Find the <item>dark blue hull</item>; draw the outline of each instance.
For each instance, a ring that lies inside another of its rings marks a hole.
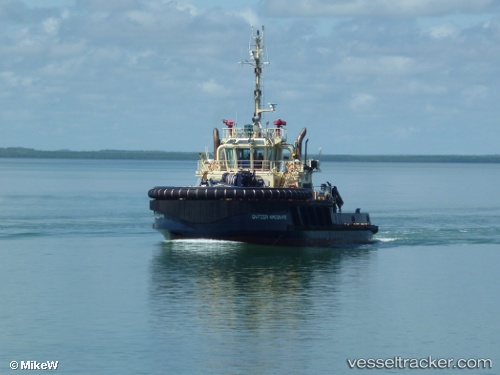
[[[162,233],[166,239],[207,239],[237,241],[259,244],[293,246],[330,246],[340,244],[356,244],[371,243],[373,236],[378,231],[378,227],[370,224],[369,214],[363,213],[334,213],[334,206],[328,201],[318,201],[290,200],[283,201],[263,200],[194,200],[184,199],[164,200],[156,199],[151,201],[150,207],[155,213],[154,228]]]

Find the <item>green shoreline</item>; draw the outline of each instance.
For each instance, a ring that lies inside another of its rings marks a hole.
[[[67,150],[45,151],[19,147],[10,147],[6,148],[0,148],[0,158],[29,158],[52,159],[96,159],[119,160],[196,160],[200,157],[198,152],[177,152],[155,151],[102,150],[98,151],[75,151]],[[425,163],[429,162],[438,163],[500,163],[500,154],[493,155],[322,155],[318,158],[322,161],[353,162],[416,162]],[[310,156],[318,157],[315,154]]]

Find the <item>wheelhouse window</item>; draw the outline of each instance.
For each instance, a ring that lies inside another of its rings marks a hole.
[[[255,148],[253,151],[253,156],[254,168],[259,169],[269,169],[269,162],[271,159],[272,149],[268,148]]]
[[[238,148],[240,149],[236,149],[237,161],[238,168],[249,168],[250,166],[250,157],[251,153],[249,148]]]
[[[232,169],[235,168],[234,151],[233,149],[229,148],[224,148],[223,153],[223,157],[225,158],[228,168]]]

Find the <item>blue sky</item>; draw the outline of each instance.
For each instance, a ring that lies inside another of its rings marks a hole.
[[[246,58],[251,26],[266,26],[265,44],[271,64],[264,71],[264,101],[278,104],[275,113],[265,115],[264,120],[286,119],[291,142],[303,127],[308,127],[309,148],[332,154],[500,154],[500,0],[262,0],[258,1],[188,0],[0,0],[0,147],[28,147],[46,150],[68,149],[77,150],[121,149],[134,150],[201,151],[212,144],[212,128],[223,126],[221,118],[233,118],[242,126],[252,118],[253,73],[249,66],[237,64]]]

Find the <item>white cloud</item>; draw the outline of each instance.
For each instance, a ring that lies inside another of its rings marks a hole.
[[[54,79],[52,78],[64,79],[64,77],[72,77],[76,72],[80,72],[86,62],[86,58],[78,56],[74,58],[65,58],[61,60],[55,61],[51,61],[39,69],[39,74],[47,80]]]
[[[149,49],[148,50],[140,51],[135,51],[131,53],[128,54],[127,58],[128,62],[132,65],[138,65],[143,61],[147,60],[147,59],[156,57],[157,55],[153,50]]]
[[[423,68],[420,66],[411,58],[403,56],[380,56],[378,57],[349,57],[345,58],[336,65],[335,70],[340,74],[363,75],[379,75],[383,76],[406,75],[415,73]]]
[[[16,87],[25,86],[25,87],[30,86],[37,80],[33,78],[28,76],[22,76],[10,71],[2,71],[4,72],[0,72],[0,77],[4,83],[8,86],[12,87]]]
[[[202,14],[202,12],[199,8],[192,4],[192,2],[188,0],[178,0],[176,1],[171,1],[151,3],[150,5],[152,9],[158,9],[163,8],[163,3],[164,4],[175,7],[177,10],[181,11],[185,11],[189,12],[190,15],[194,17],[198,16]]]
[[[445,85],[436,84],[432,82],[424,82],[417,80],[413,80],[408,83],[408,92],[412,94],[421,95],[442,95],[448,93],[448,89]]]
[[[456,134],[455,150],[444,144],[435,153],[460,153],[460,146],[471,142],[465,131],[473,121],[482,137],[481,152],[499,152],[491,140],[500,138],[499,132],[494,134],[500,77],[500,24],[496,1],[339,0],[268,0],[263,2],[265,14],[252,7],[193,5],[195,1],[83,0],[65,8],[31,8],[16,0],[0,3],[0,84],[4,89],[0,96],[1,146],[41,147],[38,139],[24,136],[66,127],[69,138],[59,134],[46,138],[45,147],[82,149],[119,148],[185,150],[199,149],[211,138],[210,129],[229,113],[236,114],[242,122],[252,117],[252,68],[239,68],[238,61],[247,57],[250,25],[266,25],[266,46],[272,64],[264,72],[264,96],[279,104],[276,112],[265,119],[271,121],[274,115],[287,119],[290,134],[295,134],[304,125],[310,126],[311,147],[332,130],[331,123],[344,124],[344,139],[359,139],[351,130],[365,123],[369,115],[374,129],[363,149],[367,152],[389,152],[402,146],[391,144],[390,134],[408,139],[408,152],[417,153],[427,144],[420,126],[428,123],[425,137],[433,137],[439,147],[439,134],[433,133],[435,124]],[[188,117],[193,125],[189,132],[170,132],[167,138],[158,137],[168,126],[185,123]],[[325,152],[350,153],[349,142],[337,143],[336,137],[328,146],[324,144]],[[474,22],[462,22],[455,14],[467,16],[481,12]],[[114,136],[113,124],[120,124],[120,140]],[[16,133],[21,125],[32,132]],[[293,14],[293,19],[281,18]],[[425,14],[425,20],[415,18]]]
[[[466,104],[466,105],[470,106],[479,101],[484,101],[487,97],[489,93],[489,88],[484,85],[472,85],[474,86],[466,87],[461,93],[462,97],[463,97]]]
[[[261,24],[261,23],[257,14],[254,10],[248,7],[246,7],[241,9],[229,11],[226,13],[230,16],[232,15],[233,17],[244,20],[248,25],[252,26],[256,26]]]
[[[428,16],[440,16],[459,13],[480,13],[499,8],[497,0],[477,0],[473,1],[467,0],[355,0],[263,0],[262,5],[265,10],[275,17],[304,16],[324,17],[327,16],[339,17],[364,16],[403,16],[407,17]]]
[[[52,36],[54,36],[58,34],[60,26],[60,22],[57,18],[53,17],[51,17],[43,21],[43,30],[48,34]]]
[[[154,24],[156,19],[155,15],[149,12],[143,11],[134,10],[126,13],[126,18],[127,18],[131,21],[143,27],[148,27]]]
[[[435,39],[443,39],[456,37],[458,36],[460,32],[458,28],[456,26],[448,24],[442,24],[440,25],[434,26],[429,28],[426,32],[429,36]]]
[[[403,126],[396,128],[395,133],[396,137],[400,139],[411,139],[415,134],[419,132],[418,128],[414,126]]]
[[[206,93],[211,95],[218,96],[226,96],[230,95],[228,90],[224,85],[217,83],[215,79],[212,78],[200,84],[200,86],[201,90]]]
[[[354,110],[366,109],[366,108],[370,107],[375,103],[376,99],[373,95],[365,93],[360,93],[353,95],[353,96],[350,101],[350,107]]]

